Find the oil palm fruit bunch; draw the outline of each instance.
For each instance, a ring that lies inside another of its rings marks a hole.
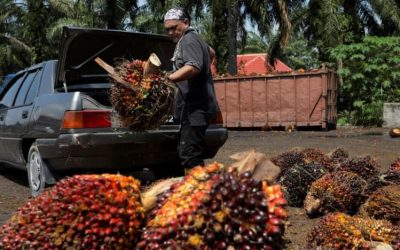
[[[400,158],[397,159],[393,162],[389,168],[389,171],[392,172],[396,172],[400,173]]]
[[[297,150],[291,150],[287,152],[284,152],[276,156],[271,158],[271,160],[273,163],[281,168],[281,171],[280,176],[284,175],[286,171],[296,164],[305,163],[304,159],[305,157],[304,153],[300,152]]]
[[[347,151],[343,148],[339,147],[332,151],[329,155],[333,163],[336,164],[340,163],[348,159],[349,155],[348,151]]]
[[[336,170],[347,171],[352,172],[357,174],[367,181],[368,185],[366,192],[370,193],[382,186],[382,182],[379,177],[380,173],[379,170],[380,166],[371,156],[367,156],[362,158],[354,159],[350,159],[345,161],[340,164]]]
[[[400,158],[398,159],[396,159],[396,161],[392,163],[387,171],[380,176],[380,178],[383,182],[383,183],[388,185],[393,184],[400,185]]]
[[[101,175],[77,175],[60,181],[52,188],[24,204],[11,219],[0,231],[0,249],[126,249],[133,248],[140,234],[139,230],[144,218],[144,211],[140,201],[140,182],[130,177],[115,175],[105,174]]]
[[[378,246],[383,247],[381,249],[400,249],[400,228],[391,224],[388,221],[363,218],[355,216],[354,217],[341,213],[332,213],[324,216],[308,235],[308,248],[311,249],[363,249],[378,249]]]
[[[325,154],[322,150],[315,148],[306,148],[301,151],[304,155],[304,159],[306,163],[311,163],[309,162],[317,163],[321,165],[325,168],[329,169],[333,163],[330,157]]]
[[[384,219],[389,221],[393,224],[400,226],[400,185],[389,185],[380,188],[370,195],[367,200],[360,208],[359,214],[365,217],[370,217],[376,219]]]
[[[304,202],[304,207],[308,215],[327,214],[325,213],[337,211],[349,213],[355,213],[356,211],[362,203],[366,199],[365,192],[367,185],[366,181],[355,173],[344,171],[339,171],[331,173],[327,173],[319,179],[312,183]]]
[[[109,71],[114,83],[111,89],[110,98],[111,104],[118,114],[123,125],[135,131],[140,131],[159,128],[161,124],[165,122],[171,114],[173,103],[175,88],[173,84],[167,80],[166,73],[160,70],[161,63],[158,57],[153,52],[147,61],[137,60],[130,60],[122,59],[117,62],[115,68],[109,69]]]
[[[143,231],[141,241],[137,244],[136,249],[282,249],[282,236],[287,213],[284,207],[286,203],[279,185],[269,186],[266,181],[253,180],[251,171],[242,172],[236,168],[225,168],[221,165],[215,163],[204,167],[197,167],[193,169],[179,182],[172,185],[169,191],[160,196],[155,209],[151,211],[148,222]]]
[[[290,206],[299,207],[303,206],[303,202],[312,183],[321,177],[327,172],[323,166],[317,163],[311,162],[309,163],[300,163],[296,164],[287,170],[283,176],[282,174],[278,181],[282,186],[283,191],[284,195]]]

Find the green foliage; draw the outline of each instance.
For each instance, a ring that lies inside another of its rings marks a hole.
[[[3,77],[9,73],[15,72],[22,67],[30,63],[30,47],[23,42],[22,35],[23,28],[21,19],[22,13],[13,0],[2,0],[0,3],[0,83]]]
[[[303,36],[303,34],[298,34],[293,36],[292,36],[291,40],[288,46],[285,51],[284,55],[282,59],[287,65],[293,69],[308,69],[317,68],[322,64],[318,59],[318,53],[317,49],[310,46],[308,42]]]
[[[333,60],[343,62],[343,67],[338,72],[343,78],[343,84],[341,87],[341,97],[345,99],[344,103],[347,113],[343,115],[350,122],[355,125],[382,125],[382,111],[384,102],[400,102],[400,37],[380,37],[366,36],[361,43],[355,43],[348,45],[342,45],[335,48],[330,51],[330,55]]]
[[[214,49],[216,53],[217,65],[216,63],[217,72],[224,73],[228,71],[228,40],[228,17],[227,19],[228,13],[228,9],[226,5],[226,1],[218,0],[212,2],[211,9],[212,14],[213,12],[212,25],[212,30],[213,32],[211,38],[211,45]]]
[[[268,47],[267,43],[263,38],[262,36],[256,33],[251,31],[252,32],[248,32],[248,36],[246,40],[244,41],[240,41],[241,47],[242,48],[238,48],[238,52],[241,54],[252,53],[264,53],[267,51]]]

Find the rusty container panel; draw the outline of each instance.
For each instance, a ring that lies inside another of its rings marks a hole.
[[[317,72],[301,73],[248,77],[225,78],[215,79],[215,85],[217,98],[223,115],[225,127],[255,127],[298,126],[320,126],[323,128],[334,127],[336,123],[336,116],[337,80],[335,72],[325,69]]]

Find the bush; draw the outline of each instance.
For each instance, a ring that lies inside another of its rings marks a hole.
[[[338,46],[330,51],[331,58],[338,62],[342,62],[343,67],[337,71],[343,78],[343,84],[340,90],[340,95],[345,101],[342,106],[342,110],[341,122],[356,125],[382,125],[383,107],[383,102],[400,102],[400,37],[366,37],[360,43]]]

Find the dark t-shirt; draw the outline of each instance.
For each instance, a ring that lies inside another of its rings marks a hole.
[[[185,65],[190,65],[200,70],[200,73],[188,80],[177,83],[178,89],[176,96],[175,118],[176,118],[183,122],[188,120],[192,126],[199,126],[206,125],[211,117],[216,113],[218,109],[210,66],[210,48],[193,29],[189,29],[180,40],[177,44],[175,49],[174,56],[172,59],[175,69],[179,69]]]

